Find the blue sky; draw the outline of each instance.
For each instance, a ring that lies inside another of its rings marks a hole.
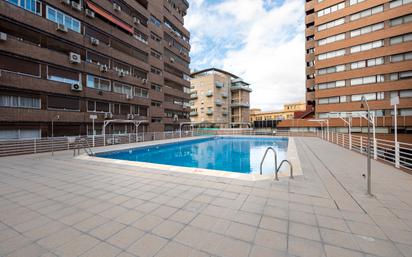
[[[191,33],[191,43],[192,47],[191,54],[191,69],[199,70],[205,68],[214,67],[221,68],[240,76],[252,85],[254,91],[251,96],[251,106],[267,110],[280,109],[284,103],[303,100],[304,96],[305,83],[304,21],[304,0],[189,0],[190,6],[185,21],[186,25]]]

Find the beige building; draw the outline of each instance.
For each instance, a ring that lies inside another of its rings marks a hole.
[[[303,112],[306,110],[306,106],[305,102],[299,102],[297,103],[285,104],[283,110],[277,111],[261,111],[261,109],[251,109],[250,112],[250,122],[258,121],[273,120],[282,120],[291,119],[295,118],[295,112]]]
[[[191,99],[190,103],[191,107],[190,117],[192,122],[203,123],[209,123],[219,127],[247,127],[249,122],[249,116],[250,100],[249,95],[252,90],[247,83],[237,76],[225,71],[214,68],[210,68],[201,71],[195,72],[191,74]]]

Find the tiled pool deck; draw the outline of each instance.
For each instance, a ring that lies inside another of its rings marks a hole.
[[[169,171],[160,171],[111,163],[102,163],[72,158],[72,152],[58,152],[52,159],[50,154],[43,154],[0,158],[0,256],[96,256],[185,257],[210,256],[229,257],[324,256],[331,257],[412,256],[412,176],[381,163],[373,162],[373,198],[366,196],[365,181],[361,175],[365,168],[365,157],[316,138],[294,138],[304,174],[291,180],[283,176],[280,181],[262,180],[253,181]]]

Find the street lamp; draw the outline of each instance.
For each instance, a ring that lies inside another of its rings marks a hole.
[[[367,110],[367,114],[366,115],[368,124],[367,133],[367,193],[370,195],[372,195],[371,190],[371,156],[370,137],[370,109],[367,101],[365,97],[363,96],[362,95],[361,102],[361,106],[359,106],[363,109],[366,105]]]
[[[52,118],[51,122],[52,128],[52,156],[54,156],[54,120],[58,120],[61,118],[59,117],[61,116],[57,115],[53,117]]]

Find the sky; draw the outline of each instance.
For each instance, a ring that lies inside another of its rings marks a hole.
[[[305,75],[304,0],[189,0],[190,6],[185,21],[185,25],[191,33],[191,71],[213,67],[222,69],[237,75],[250,84],[253,90],[251,97],[251,108],[260,108],[267,111],[281,109],[284,104],[304,100],[305,90]]]

